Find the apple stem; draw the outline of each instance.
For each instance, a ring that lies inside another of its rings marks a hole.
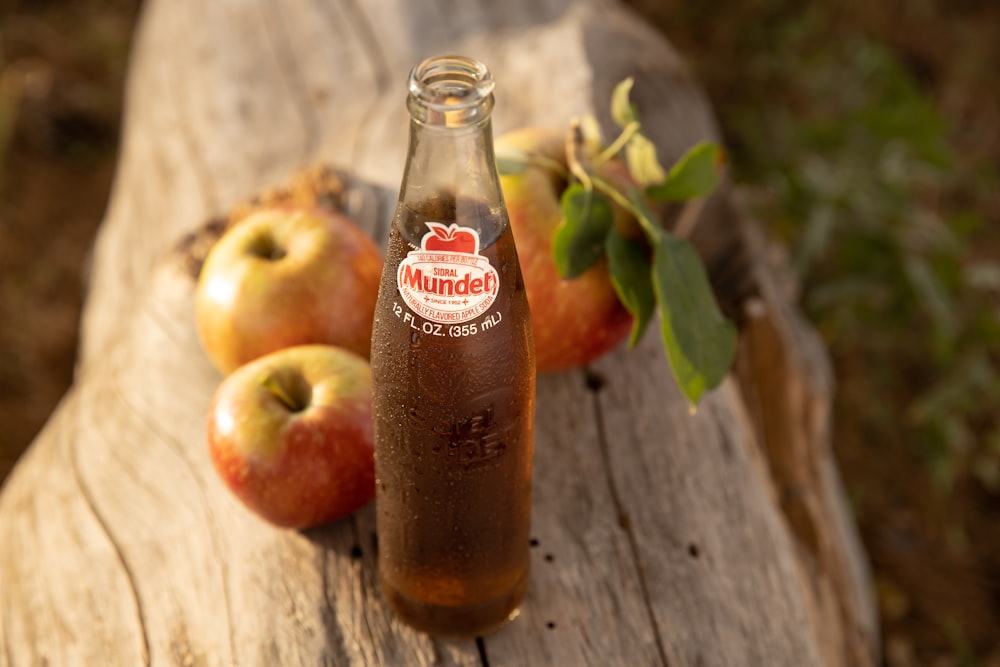
[[[291,412],[298,412],[303,407],[294,398],[290,393],[286,391],[285,387],[271,375],[268,374],[263,376],[260,380],[261,385],[269,391],[273,395]]]
[[[256,239],[251,251],[255,256],[268,261],[276,261],[282,259],[287,255],[286,251],[279,242],[272,234],[267,233],[261,235]]]
[[[616,155],[621,151],[632,137],[635,134],[639,131],[640,125],[638,121],[631,121],[624,129],[617,139],[598,156],[596,160],[597,165],[602,164]]]
[[[566,151],[567,163],[570,171],[581,183],[585,189],[589,192],[593,190],[593,184],[590,176],[580,160],[579,154],[584,141],[583,131],[580,122],[579,118],[574,118],[571,123],[570,129],[567,135],[566,144]]]

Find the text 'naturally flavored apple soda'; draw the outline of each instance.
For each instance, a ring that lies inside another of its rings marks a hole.
[[[534,354],[527,300],[495,164],[491,121],[493,80],[487,68],[474,60],[450,56],[427,59],[410,73],[408,107],[411,115],[409,151],[395,217],[391,228],[375,318],[371,359],[374,385],[377,530],[380,578],[385,597],[398,616],[413,626],[436,635],[473,636],[496,628],[516,614],[528,581],[531,477],[535,383]]]

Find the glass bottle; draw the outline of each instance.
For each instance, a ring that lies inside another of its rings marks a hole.
[[[528,581],[535,368],[528,304],[495,163],[491,122],[493,79],[485,66],[466,57],[444,56],[426,59],[410,73],[408,106],[411,116],[409,150],[395,216],[391,227],[375,317],[371,355],[374,388],[377,528],[380,578],[386,600],[400,618],[420,630],[443,636],[476,636],[497,628],[516,614]]]

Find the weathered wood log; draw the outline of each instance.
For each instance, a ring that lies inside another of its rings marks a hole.
[[[480,665],[876,665],[880,648],[868,576],[830,453],[831,374],[816,336],[799,318],[755,227],[726,189],[712,197],[694,231],[723,299],[742,321],[740,356],[733,374],[691,414],[676,387],[656,336],[648,334],[635,351],[618,350],[588,369],[539,378],[534,497],[532,580],[521,617],[482,641],[438,642],[402,626],[387,612],[376,586],[373,508],[330,526],[305,532],[276,530],[239,507],[212,472],[204,439],[205,410],[220,377],[201,352],[194,330],[191,275],[181,240],[217,215],[312,163],[329,162],[348,175],[344,206],[378,240],[384,240],[406,151],[405,75],[413,64],[432,53],[459,51],[486,61],[497,77],[496,131],[526,125],[564,125],[571,116],[594,113],[606,124],[610,91],[624,76],[636,76],[634,98],[649,132],[667,163],[700,138],[717,139],[710,109],[673,50],[654,31],[617,5],[532,0],[448,2],[298,0],[151,0],[144,8],[128,84],[124,142],[113,199],[95,251],[77,380],[0,494],[0,665]]]

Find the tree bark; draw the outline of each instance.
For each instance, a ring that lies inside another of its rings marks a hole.
[[[486,61],[497,80],[496,132],[528,125],[565,126],[572,116],[594,113],[611,134],[607,108],[614,85],[628,75],[636,78],[632,99],[667,165],[700,139],[719,140],[710,107],[676,54],[651,28],[617,5],[563,0],[464,1],[340,0],[149,0],[140,21],[128,83],[123,146],[112,201],[95,248],[76,382],[0,493],[0,665],[248,665],[877,665],[880,648],[868,573],[830,451],[831,372],[822,345],[797,312],[758,230],[726,187],[707,202],[694,233],[726,309],[742,323],[739,357],[732,375],[704,399],[693,417],[675,385],[657,336],[650,332],[634,351],[617,350],[587,369],[539,377],[536,423],[532,579],[520,618],[482,641],[437,641],[399,624],[384,606],[376,582],[373,507],[327,527],[301,532],[274,529],[244,510],[216,478],[208,458],[204,427],[208,403],[221,378],[201,351],[194,329],[192,251],[209,221],[313,164],[330,164],[345,175],[344,209],[379,241],[385,240],[406,151],[405,77],[411,66],[430,54],[455,50]]]

